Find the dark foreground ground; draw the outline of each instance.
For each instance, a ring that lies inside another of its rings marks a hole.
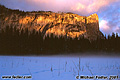
[[[27,54],[19,54],[21,53],[17,54],[6,54],[4,53],[5,54],[0,53],[1,57],[2,55],[5,56],[99,56],[103,57],[101,56],[108,57],[106,56],[111,57],[120,57],[120,53],[118,52],[79,52],[77,53],[56,53],[58,54],[54,53],[45,53],[37,54],[33,53]]]

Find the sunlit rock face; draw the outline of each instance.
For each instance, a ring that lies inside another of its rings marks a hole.
[[[62,36],[66,36],[74,38],[76,37],[80,37],[79,38],[83,36],[88,39],[93,40],[97,39],[97,37],[103,37],[103,35],[99,30],[99,23],[98,16],[97,14],[93,14],[87,17],[85,16],[80,16],[76,14],[70,13],[61,13],[47,12],[42,11],[38,12],[27,12],[15,11],[8,9],[10,10],[6,10],[2,12],[0,12],[0,18],[1,16],[0,20],[1,28],[5,28],[6,26],[10,26],[15,27],[15,26],[19,29],[21,30],[22,29],[28,28],[29,31],[32,31],[34,29],[37,31],[41,31],[43,36],[45,36],[52,33],[57,36],[58,36],[58,37],[62,35]]]

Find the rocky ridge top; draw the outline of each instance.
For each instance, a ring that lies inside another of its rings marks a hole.
[[[70,37],[74,38],[76,37],[80,37],[84,36],[86,38],[90,40],[94,40],[98,38],[102,38],[103,36],[102,32],[100,32],[99,27],[99,19],[97,14],[96,13],[91,15],[87,17],[85,16],[81,16],[77,14],[69,13],[55,13],[50,11],[44,12],[46,11],[38,11],[26,12],[17,10],[13,10],[5,8],[4,6],[0,6],[0,29],[5,28],[7,26],[17,27],[17,28],[21,30],[27,28],[28,28],[29,31],[32,31],[34,29],[37,31],[41,31],[43,36],[45,36],[52,33],[57,36],[61,36],[61,35]]]

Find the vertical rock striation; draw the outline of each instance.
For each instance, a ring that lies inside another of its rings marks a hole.
[[[99,19],[97,14],[96,13],[89,16],[88,17],[84,16],[80,16],[76,14],[70,13],[55,13],[50,11],[46,12],[45,11],[33,12],[23,12],[18,10],[14,10],[8,9],[3,6],[0,6],[0,29],[5,27],[8,26],[16,27],[21,30],[27,28],[28,28],[29,31],[32,31],[34,29],[37,31],[41,31],[43,36],[53,33],[54,35],[58,36],[58,37],[62,35],[64,36],[66,35],[73,38],[77,37],[81,37],[83,36],[88,39],[90,40],[94,40],[98,38],[103,38],[103,34],[100,32],[99,27]]]

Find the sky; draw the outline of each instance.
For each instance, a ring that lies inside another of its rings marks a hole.
[[[42,10],[44,11],[48,11],[59,12],[57,11],[66,12],[70,12],[81,15],[82,16],[88,16],[94,13],[97,13],[99,17],[99,23],[100,31],[107,35],[110,34],[112,34],[112,32],[117,33],[120,35],[120,0],[0,0],[0,4],[6,6],[8,8],[14,9],[18,9],[24,11],[38,11]]]

